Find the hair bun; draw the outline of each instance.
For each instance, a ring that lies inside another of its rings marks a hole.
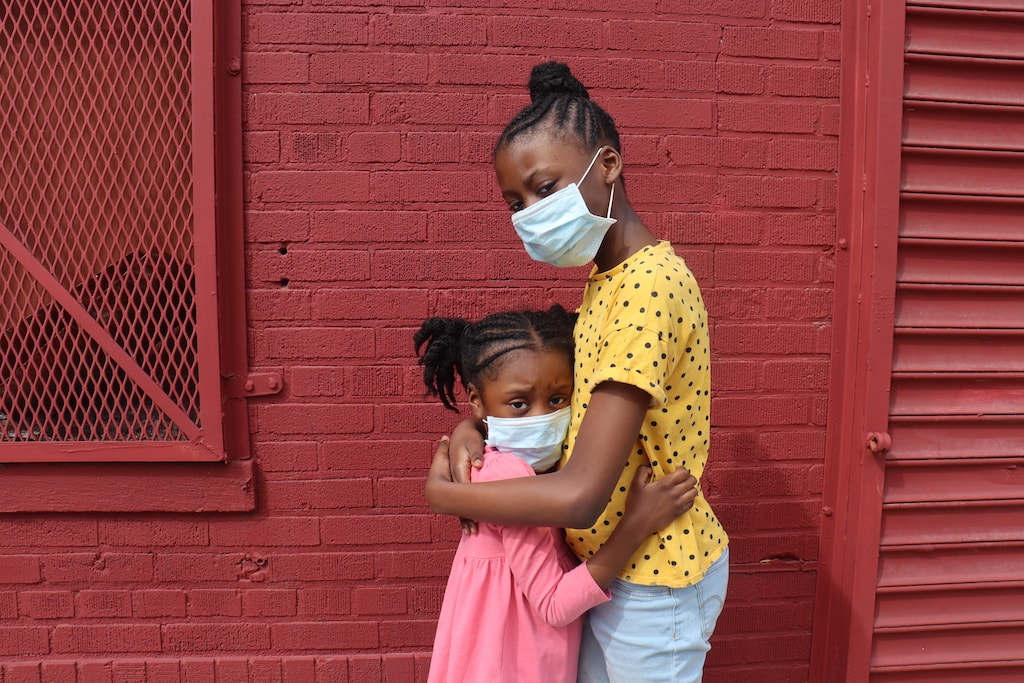
[[[531,101],[535,102],[546,97],[557,96],[569,96],[589,99],[589,95],[586,89],[580,81],[572,75],[568,65],[560,62],[550,61],[533,66],[530,79],[528,85]]]

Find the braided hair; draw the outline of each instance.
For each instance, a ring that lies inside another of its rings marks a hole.
[[[621,144],[614,121],[610,115],[590,98],[588,92],[581,82],[573,76],[568,66],[563,63],[551,61],[533,66],[528,86],[532,102],[524,108],[510,121],[496,143],[495,154],[522,134],[548,124],[559,131],[568,131],[577,139],[580,147],[586,151],[591,151],[602,145],[608,145],[621,153]]]
[[[555,305],[547,311],[518,311],[492,314],[477,322],[468,322],[464,319],[434,317],[425,321],[413,337],[417,354],[424,348],[418,363],[424,367],[424,380],[428,394],[438,396],[447,409],[456,410],[455,382],[458,376],[465,390],[471,383],[479,387],[479,379],[497,371],[501,361],[511,352],[523,349],[536,351],[563,350],[571,364],[573,357],[573,341],[572,334],[576,316]]]

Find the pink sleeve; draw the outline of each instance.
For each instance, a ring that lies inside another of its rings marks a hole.
[[[565,573],[562,569],[559,549],[555,544],[555,539],[547,528],[516,526],[506,526],[501,528],[503,545],[514,580],[533,608],[548,624],[558,627],[565,626],[582,616],[587,610],[610,599],[610,593],[601,589],[594,580],[584,563]]]
[[[548,624],[558,627],[565,626],[580,617],[589,609],[610,599],[610,593],[601,589],[595,582],[584,563],[567,572],[563,571],[560,557],[563,550],[556,545],[556,539],[548,527],[502,526],[500,531],[505,552],[514,580],[533,608]],[[523,461],[516,457],[491,451],[485,455],[483,469],[473,472],[473,481],[485,481],[534,475],[533,470]]]

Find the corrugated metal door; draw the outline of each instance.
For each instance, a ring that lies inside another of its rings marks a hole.
[[[892,250],[894,260],[886,254],[861,257],[876,264],[871,292],[876,304],[868,334],[891,334],[891,347],[875,354],[876,361],[891,350],[888,395],[882,383],[859,379],[859,400],[888,405],[887,429],[867,417],[849,423],[863,428],[861,458],[848,456],[833,476],[853,475],[849,484],[833,486],[825,510],[840,520],[824,524],[822,571],[840,579],[819,578],[818,624],[826,630],[815,644],[815,680],[893,682],[1024,681],[1024,75],[1024,3],[938,0],[878,11],[903,27],[900,36],[886,36],[883,29],[864,30],[878,41],[885,61],[885,40],[902,39],[902,98],[886,101],[885,83],[861,83],[884,91],[866,110],[879,118],[866,126],[882,129],[902,118],[898,177],[883,165],[893,155],[881,149],[862,164],[866,188],[874,181],[894,185],[865,200],[875,212],[865,212],[874,240],[863,240],[850,248]],[[867,64],[866,73],[900,75],[900,64]],[[873,142],[883,144],[886,134],[875,131]],[[859,374],[882,373],[868,364]]]

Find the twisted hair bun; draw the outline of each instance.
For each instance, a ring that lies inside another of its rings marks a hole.
[[[560,96],[578,97],[584,99],[589,99],[589,94],[581,82],[573,76],[568,65],[553,60],[533,66],[528,86],[532,103],[549,97]]]

